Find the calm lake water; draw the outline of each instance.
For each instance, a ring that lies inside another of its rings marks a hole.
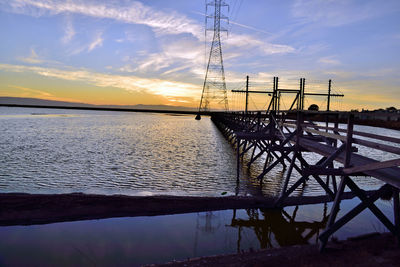
[[[152,194],[214,195],[226,191],[234,192],[236,184],[235,173],[235,160],[231,148],[208,118],[196,122],[193,116],[182,116],[146,113],[136,113],[15,108],[0,108],[0,149],[2,156],[0,160],[0,192],[56,193],[75,192],[137,195]]]
[[[144,113],[20,108],[0,107],[0,192],[55,193],[80,192],[89,193],[139,195],[162,194],[187,195],[220,195],[223,191],[229,194],[274,195],[279,193],[284,177],[281,167],[275,168],[268,174],[262,188],[256,178],[263,167],[263,161],[258,161],[250,169],[242,168],[240,183],[236,184],[236,160],[235,151],[207,116],[200,121],[195,121],[192,115],[184,116]],[[297,194],[309,195],[322,193],[320,186],[311,181]],[[386,130],[370,127],[357,127],[370,132],[381,132],[387,135],[400,137],[398,131]],[[377,180],[360,178],[357,183],[368,189],[381,185]],[[385,158],[387,153],[371,155],[375,158]],[[364,151],[370,155],[371,151]]]
[[[238,184],[236,180],[236,159],[235,151],[207,116],[198,122],[191,116],[166,115],[162,114],[0,107],[0,192],[53,193],[81,192],[107,194],[152,195],[158,194],[219,196],[223,192],[242,195],[278,195],[285,175],[281,167],[277,167],[266,177],[261,187],[256,178],[263,166],[261,161],[248,169],[242,167]],[[169,261],[175,259],[235,252],[245,250],[317,242],[317,235],[325,226],[331,203],[298,207],[292,207],[277,211],[246,210],[197,213],[163,216],[107,219],[32,226],[14,226],[0,227],[0,266],[11,266],[32,264],[53,266],[58,265],[134,265]],[[375,231],[383,232],[385,228],[369,211],[365,211],[335,234],[339,239]],[[314,195],[323,193],[320,188],[312,180],[295,194]],[[365,189],[376,189],[382,184],[377,180],[359,177],[356,182]],[[399,131],[357,126],[358,130],[399,137]],[[392,219],[392,202],[378,201],[378,206]],[[380,159],[389,159],[390,155],[374,152],[360,148],[361,153]],[[348,200],[341,208],[342,213],[354,206],[357,200]],[[311,155],[305,155],[312,161],[317,161]]]

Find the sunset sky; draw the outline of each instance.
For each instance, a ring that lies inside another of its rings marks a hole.
[[[0,96],[30,97],[95,104],[119,104],[123,105],[146,104],[159,104],[194,107],[198,105],[202,89],[205,71],[205,61],[204,22],[205,0],[92,1],[76,0],[0,0]],[[291,1],[225,0],[231,7],[222,12],[230,18],[229,34],[222,34],[224,64],[228,89],[244,88],[246,74],[250,76],[251,86],[256,90],[271,88],[272,76],[279,76],[282,86],[297,88],[299,77],[306,77],[307,91],[326,92],[328,80],[332,78],[334,92],[344,93],[346,97],[334,103],[336,109],[376,108],[394,106],[400,109],[400,0],[295,0]],[[252,108],[262,108],[269,96],[252,96]],[[306,100],[306,106],[311,103],[326,105],[326,99],[317,98]],[[239,101],[241,96],[229,94],[232,107]]]

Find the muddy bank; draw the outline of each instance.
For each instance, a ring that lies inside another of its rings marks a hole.
[[[286,247],[249,252],[245,252],[238,254],[216,256],[197,258],[184,261],[174,262],[158,265],[151,266],[251,266],[351,266],[399,266],[400,262],[400,249],[396,242],[395,238],[390,234],[372,234],[337,242],[329,242],[323,253],[319,253],[317,245],[307,245]]]
[[[172,214],[207,211],[231,209],[264,208],[275,208],[276,198],[242,196],[208,197],[168,196],[136,196],[114,195],[95,195],[75,193],[69,194],[35,194],[13,193],[2,193],[0,196],[0,225],[22,225],[41,224],[57,222],[117,217],[138,216],[148,216]],[[332,201],[329,196],[311,196],[307,197],[290,197],[280,207],[289,206],[322,203]],[[355,196],[351,193],[345,193],[343,199],[349,199]]]

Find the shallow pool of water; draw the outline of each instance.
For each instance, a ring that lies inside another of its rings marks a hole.
[[[326,226],[331,204],[318,204],[298,207],[288,207],[282,210],[262,210],[258,209],[240,210],[231,210],[195,213],[162,216],[115,218],[97,220],[66,222],[42,225],[24,226],[12,226],[0,227],[0,266],[86,266],[90,265],[103,266],[136,266],[149,263],[159,263],[196,257],[222,254],[292,245],[311,244],[318,242],[318,236]],[[386,231],[384,226],[368,211],[364,211],[352,221],[339,230],[334,236],[341,239],[371,232],[381,232]],[[376,203],[391,220],[392,207],[390,202],[380,201]],[[357,200],[345,200],[342,205],[340,213],[344,213],[356,204]]]

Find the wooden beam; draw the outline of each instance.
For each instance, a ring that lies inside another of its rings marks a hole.
[[[353,141],[354,143],[365,146],[367,147],[376,149],[391,153],[395,154],[400,155],[400,148],[383,144],[365,140],[356,138],[354,138]]]
[[[400,166],[400,159],[393,159],[395,160],[391,160],[380,162],[376,162],[363,165],[356,166],[348,168],[344,168],[343,171],[344,173],[349,175],[355,173],[363,172],[367,171],[376,170],[393,167],[398,166]]]
[[[334,139],[340,140],[344,142],[346,141],[346,136],[342,136],[337,134],[330,133],[319,131],[314,129],[304,128],[303,130],[307,132],[312,133],[326,137],[328,137]]]
[[[358,131],[353,131],[353,133],[354,135],[366,137],[379,140],[391,142],[395,143],[400,144],[400,138],[398,138],[387,136],[380,135],[369,133]],[[311,126],[315,128],[329,130],[346,133],[347,131],[348,130],[340,128],[334,127],[330,127],[315,125],[307,124],[303,124],[304,127],[308,127]],[[291,124],[292,127],[296,125],[295,124]]]

